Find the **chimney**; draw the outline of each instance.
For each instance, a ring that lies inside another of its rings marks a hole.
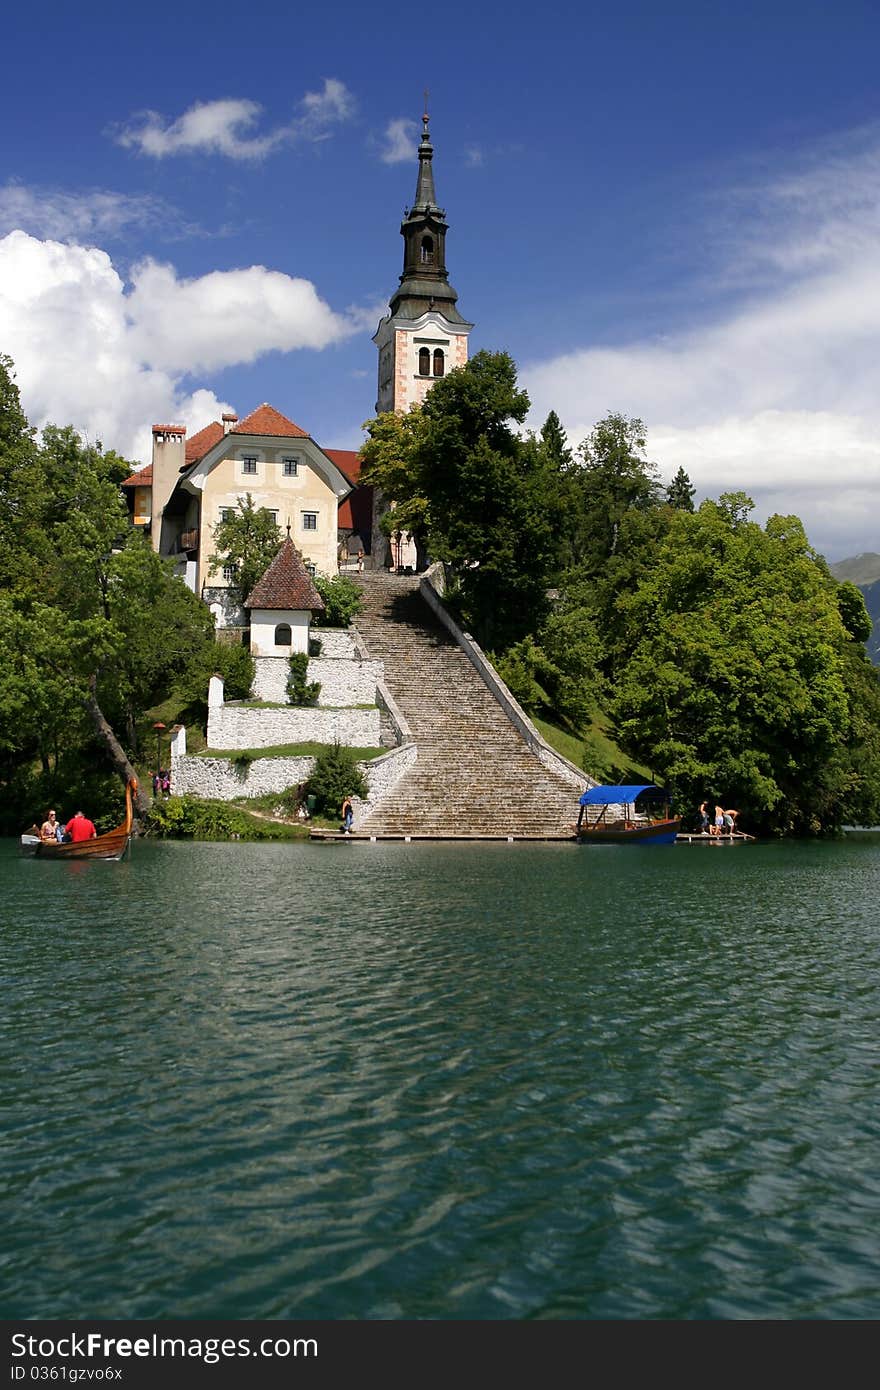
[[[167,549],[163,547],[163,512],[178,482],[180,473],[185,464],[185,450],[186,428],[181,425],[157,424],[152,427],[152,461],[151,538],[153,549],[159,553],[167,553]],[[166,547],[171,541],[166,539]]]
[[[232,412],[224,412],[222,416],[223,432],[224,436],[230,432],[238,422],[238,417],[236,413]]]

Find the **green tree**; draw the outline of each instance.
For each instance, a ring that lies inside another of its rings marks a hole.
[[[829,772],[850,735],[851,717],[842,649],[850,640],[839,618],[835,586],[815,559],[797,517],[772,517],[763,530],[748,518],[752,503],[742,494],[730,494],[691,513],[676,512],[650,568],[633,591],[619,596],[618,611],[629,636],[629,656],[616,683],[613,710],[622,747],[649,765],[691,805],[711,794],[741,808],[754,825],[800,831],[818,828],[817,803],[821,802],[824,827],[836,825],[843,808],[844,778],[830,786]]]
[[[367,788],[363,775],[351,751],[336,743],[319,756],[306,786],[306,792],[316,798],[317,809],[329,815],[339,812],[345,796],[366,796]]]
[[[677,510],[694,511],[694,502],[695,490],[691,484],[690,479],[684,468],[680,466],[672,480],[666,489],[665,497],[668,505]]]
[[[573,454],[568,442],[567,436],[555,411],[551,409],[540,432],[541,439],[547,458],[560,474],[573,466]]]
[[[609,559],[620,553],[624,523],[631,512],[643,512],[657,506],[662,498],[657,467],[646,458],[646,437],[643,421],[616,413],[611,413],[595,425],[589,437],[579,446],[577,463],[568,473],[570,497],[567,513],[567,534],[571,563],[577,563],[587,574],[598,575]]]
[[[437,382],[422,407],[424,430],[416,451],[420,485],[430,504],[430,551],[450,569],[457,584],[462,613],[483,645],[504,648],[540,624],[547,610],[547,587],[557,568],[560,504],[554,472],[536,441],[521,439],[511,426],[525,420],[529,397],[517,387],[515,365],[507,353],[480,352],[466,365]]]
[[[46,427],[38,444],[22,412],[9,361],[0,361],[0,612],[0,769],[10,816],[27,799],[56,787],[89,785],[102,795],[94,776],[101,763],[113,768],[123,779],[133,776],[137,719],[187,661],[192,650],[213,640],[211,615],[131,529],[118,484],[132,466],[117,455],[84,444],[73,428]],[[148,802],[140,792],[137,806],[142,814]]]
[[[386,412],[364,423],[369,436],[362,450],[362,479],[372,485],[376,491],[381,530],[388,538],[397,532],[411,534],[416,546],[419,567],[424,567],[430,522],[429,501],[422,487],[419,470],[418,447],[424,435],[424,424],[420,407],[416,406],[406,413]]]
[[[349,628],[361,609],[363,601],[362,592],[354,582],[346,575],[331,576],[316,575],[313,582],[325,605],[323,613],[316,613],[313,619],[313,627],[334,627]]]
[[[243,604],[275,558],[284,539],[272,512],[265,507],[255,507],[252,495],[248,492],[244,498],[239,497],[236,509],[231,509],[213,529],[215,552],[210,560],[209,573],[215,574],[228,567],[232,568],[235,574],[234,584],[230,585]]]

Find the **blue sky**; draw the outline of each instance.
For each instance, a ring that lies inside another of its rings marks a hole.
[[[533,402],[534,427],[555,407],[576,444],[608,409],[644,418],[651,454],[668,477],[683,463],[702,496],[742,487],[756,499],[758,513],[798,511],[814,544],[832,559],[880,547],[875,507],[880,473],[880,17],[874,4],[746,4],[552,3],[520,15],[509,5],[339,5],[304,9],[156,1],[147,11],[101,3],[20,7],[7,21],[0,179],[0,350],[14,359],[25,408],[34,423],[69,423],[134,458],[146,458],[152,422],[181,420],[193,431],[231,405],[242,415],[266,399],[330,447],[356,447],[375,403],[376,363],[371,337],[402,267],[401,214],[415,191],[417,126],[428,87],[438,196],[450,219],[447,260],[462,312],[475,323],[471,346],[510,350]]]

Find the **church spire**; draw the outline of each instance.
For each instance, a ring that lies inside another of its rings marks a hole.
[[[449,283],[445,260],[445,239],[448,228],[444,210],[437,205],[433,171],[433,150],[429,130],[429,119],[427,108],[422,118],[423,131],[418,150],[419,165],[415,201],[405,215],[400,229],[405,243],[403,271],[398,289],[391,300],[391,315],[402,314],[411,319],[437,307],[452,322],[465,323],[455,307],[458,294]]]
[[[433,147],[430,142],[429,125],[429,115],[427,109],[427,91],[426,94],[426,108],[422,117],[423,131],[418,151],[419,167],[415,199],[412,210],[437,210],[432,164],[433,156]]]
[[[414,203],[405,213],[400,229],[404,242],[403,271],[390,301],[388,314],[381,320],[373,340],[379,350],[377,411],[406,410],[423,400],[433,383],[452,369],[466,364],[468,353],[468,336],[473,325],[464,319],[456,306],[457,292],[449,282],[445,260],[446,216],[436,197],[426,91],[421,138],[418,148],[418,172]]]

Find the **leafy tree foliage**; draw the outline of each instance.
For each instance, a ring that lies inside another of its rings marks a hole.
[[[251,691],[255,673],[255,662],[248,649],[240,643],[212,642],[196,648],[186,666],[174,682],[174,689],[187,711],[187,716],[204,725],[207,719],[207,701],[210,679],[215,673],[224,679],[224,699],[229,700],[245,699]]]
[[[567,514],[570,561],[592,576],[598,574],[610,558],[620,553],[624,523],[631,513],[647,511],[657,506],[661,495],[657,466],[646,459],[646,439],[643,421],[611,412],[594,427],[589,437],[578,447],[578,463],[567,474],[569,488]]]
[[[836,587],[816,561],[797,517],[772,517],[764,530],[748,519],[752,504],[743,494],[727,494],[717,502],[705,502],[696,513],[677,512],[647,574],[631,593],[619,596],[618,609],[630,637],[630,654],[617,682],[613,707],[623,747],[655,768],[686,802],[696,804],[708,795],[745,809],[754,823],[802,832],[838,824],[847,811],[847,778],[839,759],[853,737],[852,662],[844,653],[851,640],[839,618]]]
[[[132,465],[98,446],[85,446],[72,428],[46,427],[39,443],[22,412],[9,359],[0,361],[0,771],[5,790],[5,828],[11,830],[31,799],[77,792],[91,763],[109,763],[123,779],[133,774],[137,717],[160,697],[197,648],[213,641],[211,615],[131,528],[118,485]],[[147,801],[141,792],[139,807],[143,813]],[[91,802],[100,819],[101,807]]]
[[[318,627],[334,627],[349,628],[361,609],[363,601],[362,592],[347,575],[340,574],[330,577],[316,574],[313,582],[325,605],[324,612],[315,614],[312,625]]]
[[[230,587],[235,591],[241,602],[245,602],[276,556],[283,540],[283,536],[272,512],[264,507],[255,507],[251,492],[238,499],[237,508],[214,526],[213,533],[215,552],[209,564],[209,573],[216,574],[229,566],[235,573],[235,581]]]
[[[367,473],[397,505],[393,525],[398,526],[398,515],[426,535],[432,557],[443,560],[457,587],[457,599],[462,615],[484,645],[508,646],[546,613],[546,588],[557,566],[561,499],[557,473],[539,441],[522,439],[511,426],[523,423],[529,404],[527,395],[517,387],[515,366],[508,354],[483,352],[435,383],[421,409],[403,417],[382,417],[369,423],[371,439],[366,448]]]
[[[339,812],[345,796],[366,796],[367,788],[363,775],[351,751],[337,743],[328,748],[318,759],[306,786],[307,793],[315,797],[317,809],[329,815]]]
[[[310,706],[316,704],[320,693],[321,686],[320,682],[309,682],[307,678],[309,658],[307,653],[303,652],[292,653],[289,659],[289,674],[286,689],[289,704],[295,706]]]

